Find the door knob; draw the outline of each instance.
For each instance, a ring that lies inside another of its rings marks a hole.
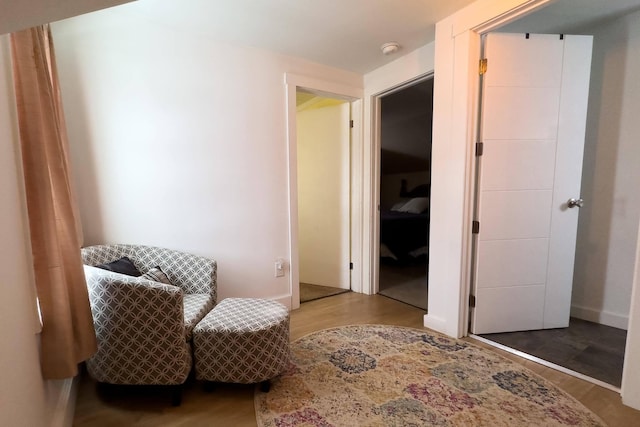
[[[567,202],[567,204],[568,208],[572,208],[576,207],[580,208],[583,207],[584,203],[583,199],[581,198],[576,199],[574,198],[570,198]]]

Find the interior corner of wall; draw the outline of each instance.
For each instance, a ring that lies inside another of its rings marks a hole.
[[[52,411],[51,416],[51,425],[54,427],[68,427],[72,426],[76,403],[77,393],[79,385],[79,376],[74,377],[61,380],[50,380],[48,386],[50,397]]]
[[[424,327],[434,330],[440,333],[446,334],[451,336],[447,330],[447,325],[446,320],[429,314],[425,314],[423,323]]]
[[[286,306],[289,311],[299,308],[299,301],[296,305],[295,303],[292,299],[292,295],[290,294],[284,294],[286,295],[281,295],[273,297],[271,299],[282,304]]]

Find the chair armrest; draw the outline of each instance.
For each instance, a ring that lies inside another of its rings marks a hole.
[[[166,360],[172,357],[171,352],[185,345],[185,337],[183,307],[183,291],[176,286],[163,284],[141,278],[128,276],[84,265],[92,313],[98,342],[98,353],[123,353],[119,356],[102,354],[106,358],[127,360],[127,354],[137,354],[136,360]]]

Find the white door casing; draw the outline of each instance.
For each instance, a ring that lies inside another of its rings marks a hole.
[[[358,178],[363,174],[362,149],[362,104],[363,92],[362,88],[354,87],[310,77],[285,72],[284,79],[284,84],[286,96],[287,158],[288,167],[289,241],[289,282],[290,292],[289,296],[291,309],[300,308],[299,291],[298,218],[297,146],[296,93],[298,88],[312,91],[320,95],[349,101],[351,105],[351,119],[353,123],[351,130],[351,181],[350,208],[351,240],[350,244],[351,260],[354,267],[350,274],[351,291],[362,292],[363,275],[364,271],[362,257],[364,244],[363,239],[362,226],[366,213],[362,208],[363,193]]]
[[[579,198],[591,57],[592,36],[535,35],[490,33],[486,36],[485,53],[489,65],[483,80],[483,96],[481,133],[484,149],[478,165],[477,215],[481,227],[475,240],[476,250],[473,290],[477,304],[472,310],[472,330],[475,334],[562,327],[568,327],[578,214],[579,208],[567,209],[567,199]]]

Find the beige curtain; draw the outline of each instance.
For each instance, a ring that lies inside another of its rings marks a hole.
[[[11,34],[12,55],[28,214],[36,284],[43,324],[41,339],[41,362],[43,377],[47,379],[59,379],[77,375],[77,364],[89,357],[96,351],[96,341],[80,253],[82,235],[76,204],[73,195],[69,173],[67,139],[50,30],[47,25]]]

